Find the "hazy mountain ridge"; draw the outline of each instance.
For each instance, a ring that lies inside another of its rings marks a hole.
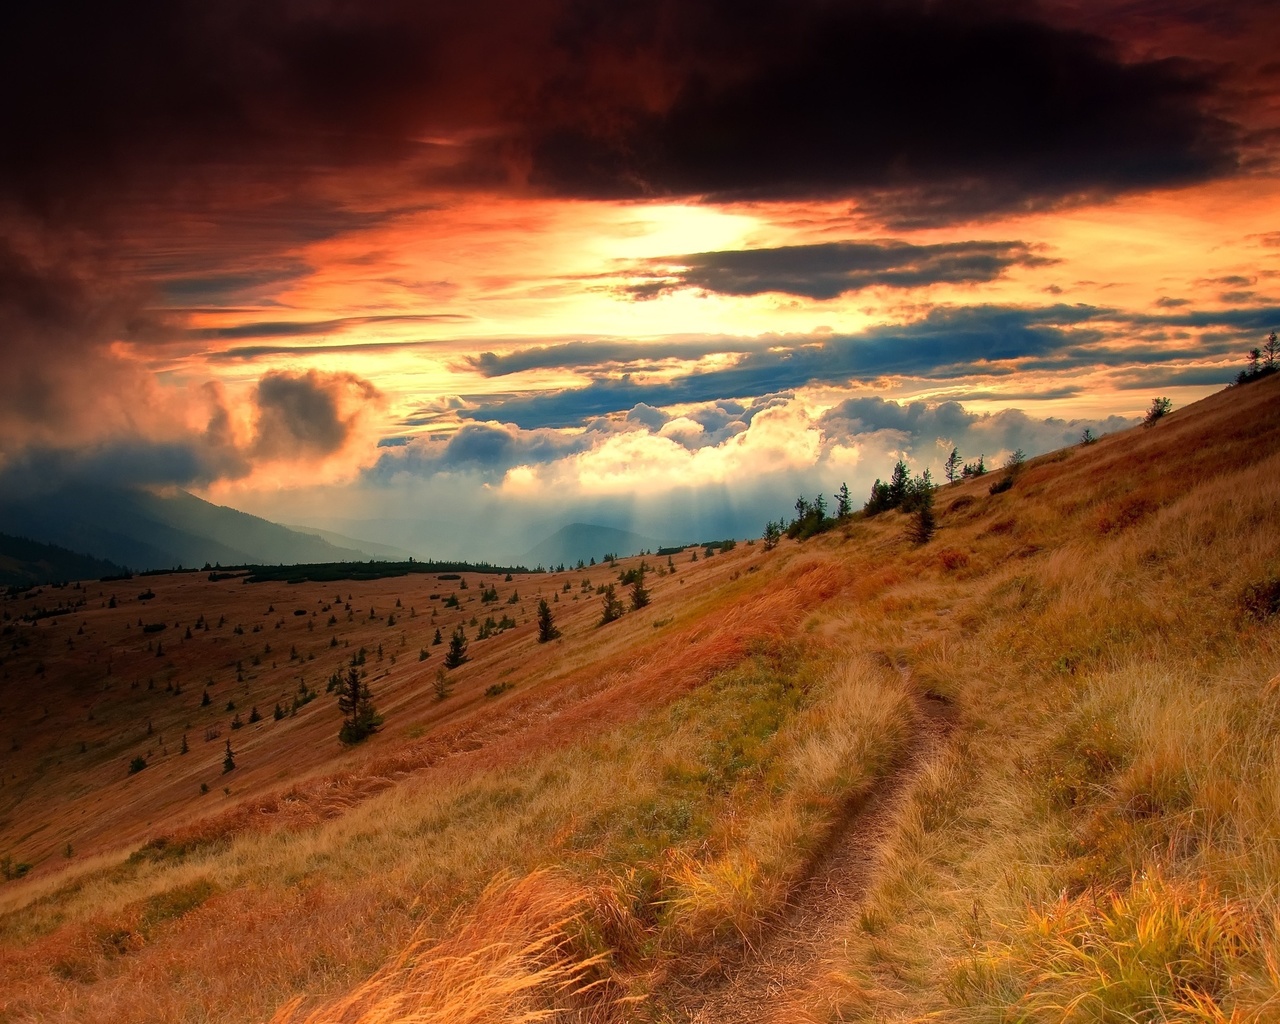
[[[517,561],[528,566],[574,565],[578,561],[601,560],[606,553],[621,556],[637,554],[642,550],[652,550],[662,546],[659,541],[620,529],[584,523],[571,523],[563,527],[522,554]]]
[[[401,561],[419,558],[414,552],[393,545],[370,541],[362,537],[354,537],[333,531],[305,525],[288,523],[279,525],[301,535],[315,537],[336,547],[363,551],[376,560]]]
[[[372,552],[332,544],[317,535],[302,534],[268,520],[206,501],[182,490],[168,497],[142,490],[84,486],[68,487],[40,497],[16,498],[0,503],[0,530],[75,551],[89,552],[92,556],[136,570],[217,564],[323,562],[369,560]]]

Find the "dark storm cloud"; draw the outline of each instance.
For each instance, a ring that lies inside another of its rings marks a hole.
[[[75,244],[35,238],[15,232],[6,237],[0,232],[0,352],[5,370],[0,376],[0,457],[12,454],[26,442],[51,443],[58,438],[70,446],[83,442],[96,433],[118,429],[146,405],[147,381],[137,368],[113,357],[107,347],[114,341],[145,342],[162,334],[166,326],[162,316],[146,311],[148,293],[145,285],[102,275],[94,257]]]
[[[337,453],[349,441],[367,405],[377,400],[379,394],[370,384],[350,374],[319,374],[313,371],[305,374],[270,373],[261,378],[253,394],[256,427],[252,441],[238,442],[219,386],[207,383],[198,394],[208,416],[203,430],[167,419],[163,438],[131,430],[127,425],[113,424],[109,435],[68,445],[66,437],[36,435],[0,450],[0,493],[46,493],[67,485],[108,485],[113,487],[204,486],[218,480],[242,478],[252,472],[255,462],[262,459],[315,460]]]
[[[874,379],[894,373],[941,377],[991,371],[992,363],[1054,353],[1070,345],[1099,340],[1103,334],[1083,325],[1101,314],[1093,307],[1057,306],[1033,310],[985,306],[936,310],[913,324],[872,328],[857,336],[767,339],[775,347],[748,353],[732,367],[677,377],[666,383],[635,383],[629,374],[619,379],[593,379],[586,387],[485,403],[462,415],[477,419],[495,419],[526,426],[569,426],[591,417],[622,411],[642,402],[657,406],[710,402],[723,397],[751,397],[820,382],[836,383]]]
[[[492,481],[500,479],[507,470],[519,465],[544,464],[591,449],[599,439],[601,431],[590,431],[572,436],[549,430],[520,430],[509,426],[486,423],[471,423],[464,425],[446,439],[415,438],[382,455],[364,474],[367,480],[385,481],[399,474],[427,477],[443,473],[471,474]]]
[[[693,288],[718,294],[749,295],[776,292],[823,300],[873,287],[914,288],[940,283],[969,284],[993,281],[1013,266],[1044,266],[1054,261],[1033,255],[1025,242],[975,241],[920,245],[897,240],[838,242],[749,250],[709,252],[646,260],[633,269],[649,279],[626,287],[632,297],[645,299],[683,288]]]
[[[623,51],[653,54],[671,100],[622,95],[605,111],[582,101],[592,67],[549,83],[532,135],[532,180],[551,191],[584,196],[703,195],[718,199],[854,195],[887,223],[915,227],[1014,209],[1044,208],[1068,200],[1195,181],[1232,172],[1236,162],[1233,126],[1206,111],[1215,81],[1201,69],[1173,59],[1126,62],[1105,38],[1036,21],[1034,9],[995,4],[857,3],[723,3],[635,6],[630,17],[585,19],[572,42],[585,55]]]
[[[499,354],[489,351],[465,359],[465,365],[487,377],[496,377],[536,369],[558,369],[588,365],[596,367],[633,364],[638,362],[670,359],[695,360],[711,354],[724,352],[737,353],[749,351],[762,347],[762,342],[742,338],[699,337],[695,338],[669,338],[651,342],[639,342],[613,339],[572,341],[558,344],[517,349],[509,353]]]
[[[292,459],[324,457],[340,451],[347,441],[364,404],[374,401],[379,395],[373,385],[351,374],[322,374],[313,370],[303,374],[276,372],[266,374],[259,381],[254,397],[258,413],[257,435],[254,447],[255,454],[263,457]]]
[[[467,361],[488,378],[534,368],[596,371],[662,358],[697,359],[716,353],[737,353],[745,355],[733,368],[682,377],[660,388],[680,388],[680,382],[724,380],[759,370],[768,373],[778,370],[784,377],[774,389],[800,386],[814,379],[839,379],[857,371],[851,360],[861,358],[869,374],[937,369],[945,352],[962,361],[1008,359],[1043,351],[1060,325],[1079,325],[1109,313],[1094,307],[1058,305],[1036,309],[990,306],[938,308],[914,324],[872,328],[858,336],[795,338],[768,336],[753,339],[716,337],[652,341],[577,342],[520,349],[504,354],[486,352]],[[618,411],[630,405],[598,407],[591,393],[577,392],[590,402],[582,416]],[[704,393],[703,385],[693,384],[694,401],[707,401],[725,395],[738,396],[760,392],[723,391],[718,395]],[[609,380],[597,380],[601,397],[609,391]],[[662,404],[686,400],[680,397]]]
[[[976,376],[1008,376],[1014,369],[1051,372],[1148,363],[1174,363],[1242,351],[1242,337],[1280,321],[1280,308],[1272,307],[1148,315],[1092,306],[1059,304],[1032,308],[985,305],[937,308],[913,323],[872,327],[857,335],[769,337],[754,340],[735,365],[676,377],[667,382],[638,381],[631,375],[594,378],[584,387],[535,394],[476,398],[473,407],[459,413],[466,418],[507,421],[525,427],[566,427],[645,404],[660,408],[689,403],[707,403],[729,396],[742,399],[820,383],[871,382],[892,374],[939,380]],[[535,350],[540,365],[597,374],[605,364],[591,359],[589,346]],[[625,361],[627,343],[610,343],[607,362]],[[648,350],[649,343],[630,343],[634,359]],[[733,351],[718,338],[708,351]],[[522,353],[497,358],[520,364]],[[1195,338],[1181,329],[1203,331]],[[1183,337],[1187,344],[1168,344]]]
[[[1220,328],[1238,331],[1264,331],[1270,329],[1270,325],[1280,322],[1280,305],[1258,305],[1249,307],[1223,310],[1182,312],[1156,315],[1135,313],[1126,313],[1117,318],[1135,326],[1159,326],[1203,329]]]
[[[821,416],[818,423],[828,444],[864,441],[871,435],[886,433],[889,445],[927,463],[938,463],[949,448],[956,445],[965,458],[1022,448],[1033,454],[1076,443],[1086,426],[1099,435],[1131,427],[1135,421],[1116,416],[1065,420],[1057,417],[1037,418],[1015,408],[982,415],[969,411],[956,401],[899,403],[875,397],[860,397],[844,401]]]
[[[1076,386],[1064,386],[1039,390],[1017,392],[1013,391],[967,390],[954,393],[954,401],[1036,401],[1055,400],[1074,397],[1082,393],[1083,388]]]
[[[1151,367],[1134,370],[1112,380],[1112,386],[1121,390],[1144,390],[1152,388],[1195,386],[1221,386],[1231,383],[1235,378],[1239,368],[1226,369],[1211,367],[1195,367],[1183,369],[1172,369],[1161,367]]]
[[[270,321],[248,322],[229,327],[218,327],[191,329],[183,333],[188,337],[204,340],[227,340],[248,338],[287,337],[303,337],[329,334],[369,325],[392,323],[451,322],[468,319],[464,316],[453,314],[398,314],[349,317],[318,321]],[[245,353],[259,354],[297,351],[297,349],[273,349],[268,347],[232,349],[223,355],[244,357]],[[388,343],[378,343],[370,347],[387,347]],[[390,343],[396,347],[403,347],[403,343]]]
[[[309,265],[297,262],[278,265],[255,272],[246,272],[242,269],[222,270],[215,266],[201,268],[204,272],[192,273],[193,268],[188,261],[169,278],[153,272],[158,291],[167,305],[176,307],[193,306],[209,306],[299,280],[313,270]]]
[[[20,143],[8,148],[0,179],[36,209],[58,217],[66,200],[91,204],[106,190],[127,190],[142,184],[184,189],[196,183],[216,186],[216,179],[304,180],[319,167],[399,159],[410,147],[417,103],[438,101],[445,19],[404,3],[361,12],[329,4],[300,5],[261,4],[238,0],[211,5],[189,0],[142,0],[126,7],[29,5],[8,16],[8,38],[23,44],[10,47],[2,74],[7,94],[25,101],[6,104],[0,122],[5,136]],[[72,195],[82,185],[93,186],[83,199]]]
[[[74,448],[41,445],[25,449],[15,458],[0,467],[0,494],[32,496],[53,491],[69,484],[87,484],[122,488],[177,485],[184,486],[206,485],[216,480],[244,476],[251,468],[242,453],[228,447],[211,445],[199,434],[189,433],[169,440],[149,440],[137,437],[105,441]]]
[[[846,400],[825,413],[818,423],[826,432],[847,436],[884,430],[893,430],[944,437],[949,437],[962,431],[978,418],[975,414],[967,412],[959,402],[949,401],[934,405],[918,402],[903,404],[872,396]]]
[[[325,170],[413,165],[425,180],[486,189],[526,175],[533,186],[559,195],[759,197],[857,195],[892,222],[922,223],[1196,180],[1232,171],[1236,144],[1232,125],[1206,111],[1216,81],[1201,69],[1171,58],[1125,62],[1107,38],[1038,18],[1035,8],[997,3],[862,2],[640,0],[623,8],[608,0],[476,0],[466,5],[390,2],[356,5],[144,0],[126,7],[27,5],[9,16],[10,47],[0,80],[11,102],[0,113],[0,187],[43,216],[96,216],[103,198],[145,187],[162,200],[218,192],[219,183],[304,183]],[[461,148],[438,139],[473,139]]]

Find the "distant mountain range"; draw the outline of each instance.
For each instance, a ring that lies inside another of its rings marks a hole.
[[[654,550],[661,546],[660,542],[625,530],[583,523],[574,523],[565,526],[524,553],[517,561],[532,568],[538,565],[549,567],[561,564],[574,565],[578,561],[601,560],[606,553],[621,556],[632,555],[644,550]]]
[[[391,545],[372,542],[362,538],[356,538],[339,533],[310,526],[293,524],[282,524],[288,529],[300,534],[317,537],[337,547],[367,552],[368,556],[377,560],[404,561],[421,558],[412,551]]]
[[[98,578],[124,573],[124,568],[109,561],[77,553],[62,547],[0,533],[0,586],[30,586],[46,583]]]
[[[394,551],[378,544],[365,547],[330,542],[317,531],[300,532],[236,510],[210,503],[182,490],[165,496],[144,490],[103,487],[75,486],[36,496],[0,499],[0,532],[58,546],[137,571],[156,568],[198,567],[204,564],[287,564],[309,562],[362,561],[391,557],[384,552]],[[94,570],[83,575],[98,576],[109,573]]]
[[[77,485],[46,493],[0,499],[0,534],[9,534],[10,546],[0,545],[0,582],[22,585],[116,574],[126,569],[136,571],[217,565],[263,564],[267,565],[379,560],[404,561],[421,554],[385,543],[376,543],[309,526],[285,526],[231,508],[215,505],[182,490],[162,494],[139,489]],[[583,523],[565,525],[511,562],[529,567],[570,565],[611,554],[624,556],[658,548],[663,542],[622,529]]]

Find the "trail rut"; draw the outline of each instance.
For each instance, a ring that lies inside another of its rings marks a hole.
[[[902,761],[867,801],[840,824],[826,851],[804,883],[794,893],[786,916],[742,963],[718,982],[701,981],[699,990],[680,994],[680,1011],[665,1019],[693,1024],[766,1024],[821,970],[874,877],[880,854],[911,792],[913,784],[944,743],[952,727],[952,705],[936,696],[920,693],[911,682],[908,671],[899,667],[915,703],[917,728]]]

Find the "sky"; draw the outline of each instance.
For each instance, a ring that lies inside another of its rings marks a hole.
[[[465,3],[150,0],[82,9],[52,2],[6,13],[0,139],[0,489],[31,491],[72,480],[179,489],[284,522],[323,526],[441,557],[512,558],[567,521],[624,527],[665,542],[754,535],[803,493],[864,492],[900,458],[937,476],[950,449],[995,465],[1017,447],[1032,454],[1133,424],[1157,394],[1184,405],[1226,385],[1280,317],[1280,18],[1261,0],[972,3],[811,0],[472,0]]]

